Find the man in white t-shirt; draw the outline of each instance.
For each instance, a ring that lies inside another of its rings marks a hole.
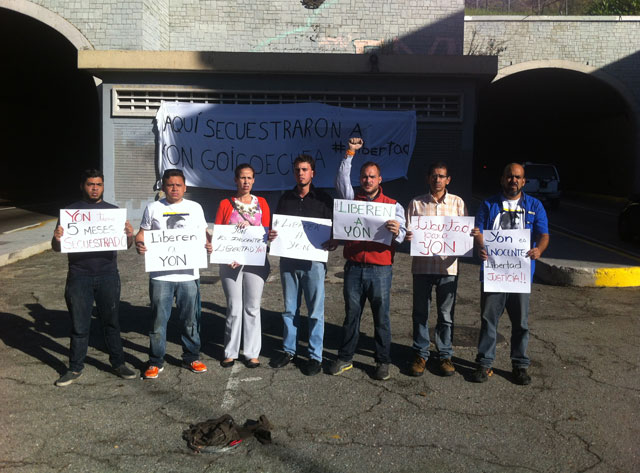
[[[150,272],[150,295],[152,315],[152,327],[150,333],[149,363],[144,375],[144,379],[156,379],[163,368],[166,345],[166,336],[167,324],[170,317],[174,298],[176,302],[177,314],[182,326],[183,363],[185,367],[195,373],[207,372],[207,367],[200,360],[200,321],[201,307],[198,269]],[[178,169],[169,169],[164,172],[162,179],[162,189],[167,197],[148,204],[144,212],[139,231],[136,237],[136,251],[143,255],[146,251],[144,240],[145,231],[177,228],[176,221],[181,222],[181,228],[201,229],[206,234],[207,225],[202,208],[198,203],[183,198],[186,188],[184,173]],[[211,253],[212,249],[209,237],[207,233],[206,252]]]

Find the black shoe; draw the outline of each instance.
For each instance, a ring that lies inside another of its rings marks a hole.
[[[58,379],[55,383],[55,385],[61,387],[66,386],[72,383],[78,379],[82,374],[82,372],[74,372],[70,370],[69,370]]]
[[[488,378],[493,375],[493,371],[490,367],[486,367],[478,366],[476,370],[472,373],[471,380],[472,382],[481,383],[488,381]]]
[[[118,367],[114,369],[115,373],[120,377],[124,379],[133,379],[137,377],[137,374],[123,363],[123,364]]]
[[[373,375],[374,379],[383,381],[386,380],[390,379],[389,366],[387,363],[377,363],[376,365],[376,369]]]
[[[531,378],[528,374],[526,368],[522,367],[514,367],[512,371],[513,379],[514,383],[520,385],[529,385],[531,382]]]
[[[313,359],[311,359],[307,362],[306,367],[305,374],[308,376],[313,376],[318,374],[321,372],[322,368],[321,362],[318,361]]]
[[[246,363],[246,367],[251,369],[256,368],[260,366],[260,362],[259,361],[255,362],[250,360],[247,360]]]
[[[292,361],[295,359],[295,355],[287,352],[285,352],[277,358],[273,359],[270,364],[272,368],[282,368],[286,366]]]
[[[331,364],[328,372],[332,375],[339,375],[353,367],[352,361],[346,361],[338,359]]]
[[[235,362],[234,358],[229,361],[225,360],[221,360],[220,362],[220,366],[224,368],[228,368],[233,366]]]

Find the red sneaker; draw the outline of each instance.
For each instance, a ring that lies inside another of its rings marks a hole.
[[[195,373],[202,373],[207,372],[207,368],[205,364],[198,360],[197,360],[190,363],[185,363],[184,366],[191,371]]]
[[[159,373],[163,371],[164,368],[162,367],[153,366],[149,366],[145,372],[144,373],[144,378],[147,379],[154,379],[158,378]]]

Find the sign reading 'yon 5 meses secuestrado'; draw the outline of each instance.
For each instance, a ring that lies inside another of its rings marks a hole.
[[[416,131],[416,116],[414,111],[374,111],[342,108],[316,103],[263,105],[203,104],[163,102],[155,118],[158,131],[158,165],[160,173],[169,168],[178,168],[184,172],[187,186],[235,190],[234,170],[238,164],[249,163],[255,170],[254,190],[286,190],[293,186],[293,160],[302,153],[312,156],[316,163],[314,185],[323,188],[333,187],[335,172],[345,153],[348,139],[354,136],[363,137],[364,145],[357,153],[362,160],[377,162],[386,181],[405,177],[415,143]]]
[[[125,233],[126,209],[61,209],[60,214],[60,224],[64,231],[61,240],[61,252],[65,253],[127,250],[127,237]]]

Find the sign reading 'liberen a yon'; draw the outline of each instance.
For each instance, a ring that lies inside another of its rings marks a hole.
[[[213,249],[210,260],[213,263],[229,264],[234,262],[242,265],[257,266],[263,266],[265,262],[267,250],[267,229],[261,226],[248,226],[243,228],[236,225],[213,225],[212,245]]]
[[[484,244],[489,257],[484,263],[483,271],[484,275],[483,280],[485,292],[531,293],[531,261],[527,254],[530,249],[530,229],[518,229],[516,230],[484,230]]]
[[[331,237],[331,230],[332,224],[331,219],[313,218],[274,214],[272,220],[272,229],[278,232],[278,237],[270,243],[270,255],[313,261],[328,262],[328,251],[322,248],[322,244],[328,241]]]
[[[158,162],[160,174],[167,168],[179,168],[184,172],[188,186],[235,190],[234,170],[238,164],[248,163],[255,169],[256,179],[254,190],[285,190],[291,187],[294,159],[303,153],[312,156],[317,164],[314,185],[323,188],[332,187],[336,169],[345,153],[348,139],[353,136],[363,137],[364,145],[358,152],[358,157],[376,162],[387,180],[405,177],[414,147],[416,134],[416,116],[414,111],[374,111],[342,108],[316,103],[264,105],[218,104],[202,104],[163,102],[156,116],[158,135]]]
[[[126,209],[61,209],[60,214],[60,223],[64,231],[61,240],[61,252],[65,253],[127,250],[127,238],[125,233]]]
[[[412,216],[410,222],[410,229],[413,235],[410,252],[411,256],[456,256],[471,257],[473,253],[473,238],[470,233],[474,226],[474,218],[461,216]]]
[[[392,233],[385,227],[385,223],[389,220],[395,219],[395,214],[396,206],[392,204],[355,200],[349,200],[335,199],[333,213],[333,235],[335,239],[365,241],[374,241],[390,245],[393,237]]]
[[[193,229],[173,229],[144,231],[144,243],[147,250],[145,254],[145,272],[168,271],[203,268],[207,267],[207,254],[205,246],[206,242],[205,228],[197,228]]]

